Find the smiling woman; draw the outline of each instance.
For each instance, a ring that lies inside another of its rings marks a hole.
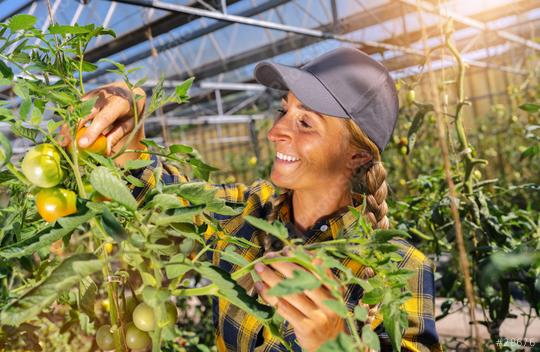
[[[257,246],[233,249],[243,258],[250,260],[264,256],[275,256],[282,249],[269,235],[244,221],[246,215],[272,221],[278,220],[286,226],[290,237],[302,239],[303,243],[324,242],[355,231],[355,213],[364,214],[374,228],[388,229],[386,172],[381,161],[381,153],[391,137],[397,119],[398,101],[394,84],[387,70],[380,64],[362,52],[351,48],[339,48],[316,58],[299,68],[266,62],[260,63],[255,67],[255,78],[263,85],[287,92],[282,101],[282,110],[268,134],[268,139],[275,144],[276,156],[271,175],[271,181],[259,180],[248,186],[240,183],[213,185],[217,196],[229,202],[244,204],[244,210],[241,215],[227,216],[209,214],[218,221],[220,229],[209,227],[205,239],[221,238],[222,232],[249,240]],[[248,274],[237,280],[249,295],[255,295],[271,306],[285,319],[280,325],[285,341],[275,338],[253,316],[222,298],[212,297],[216,342],[219,351],[284,351],[284,341],[296,351],[314,351],[344,332],[350,334],[343,318],[324,302],[333,298],[330,290],[324,285],[314,289],[306,288],[303,292],[279,297],[269,295],[268,290],[279,284],[283,279],[293,277],[296,270],[307,270],[296,264],[281,262],[267,265],[258,264],[254,267],[260,280],[256,284]],[[433,317],[434,301],[433,265],[423,254],[403,240],[391,239],[401,258],[400,267],[411,270],[413,274],[407,283],[412,296],[404,305],[409,325],[402,336],[402,350],[419,351],[439,351],[440,347]],[[172,166],[163,164],[155,155],[150,166],[132,173],[146,185],[132,190],[140,203],[156,183],[155,168],[162,167],[161,181],[165,183],[184,183],[193,181]],[[94,111],[88,137],[89,144],[106,129],[114,129],[116,124],[128,121],[132,111],[115,109],[116,115]],[[213,264],[230,273],[235,272],[239,266],[221,259],[220,254],[229,244],[225,241],[213,242],[209,258]],[[350,311],[362,304],[362,288],[356,283],[343,288],[343,297]],[[389,336],[381,323],[382,316],[377,313],[371,326],[379,335],[383,350],[391,350]],[[361,265],[351,266],[352,273],[359,278],[374,276],[373,270]],[[352,193],[352,181],[358,175],[366,194]],[[102,111],[113,111],[110,106],[114,101],[101,103]],[[126,135],[133,128],[132,124],[122,130]],[[131,143],[139,144],[142,135]],[[333,272],[328,272],[329,278],[334,279]],[[285,191],[278,195],[277,187]],[[141,159],[151,158],[142,153]]]

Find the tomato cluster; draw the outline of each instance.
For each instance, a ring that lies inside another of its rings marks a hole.
[[[153,331],[156,327],[156,317],[153,308],[143,302],[139,304],[131,311],[129,302],[126,302],[128,315],[131,315],[131,321],[127,323],[125,334],[125,339],[127,347],[133,350],[139,350],[147,348],[151,343],[149,332]],[[110,325],[107,324],[102,326],[97,330],[96,337],[96,342],[99,348],[103,350],[109,350],[114,349],[114,340]],[[166,302],[165,305],[166,310],[165,325],[171,325],[176,323],[177,317],[177,308],[172,302]]]
[[[76,203],[76,195],[73,191],[63,188],[57,187],[64,179],[64,172],[61,165],[61,155],[54,145],[49,143],[44,143],[31,148],[24,157],[21,164],[21,168],[24,175],[31,183],[43,189],[36,194],[36,204],[37,210],[41,217],[48,222],[53,222],[59,218],[73,214],[77,212]],[[107,148],[107,138],[101,134],[94,143],[85,148],[80,148],[81,154],[85,155],[86,152],[90,152],[105,155]],[[97,201],[104,201],[109,200],[91,189],[88,193],[92,195],[92,200]],[[87,127],[82,127],[76,134],[76,143],[87,132]],[[84,187],[92,187],[89,184]]]

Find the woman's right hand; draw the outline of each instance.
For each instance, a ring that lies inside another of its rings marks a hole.
[[[82,99],[87,100],[97,96],[96,102],[90,114],[79,122],[78,129],[90,122],[86,131],[79,139],[79,147],[83,148],[89,146],[97,139],[100,134],[106,136],[107,140],[107,155],[111,155],[122,149],[128,141],[129,136],[135,125],[135,116],[133,106],[133,100],[136,95],[143,96],[138,99],[136,104],[139,118],[144,112],[146,97],[145,91],[140,88],[136,88],[133,94],[124,82],[116,82],[97,88],[87,93]],[[126,149],[140,150],[145,148],[140,142],[145,137],[143,125],[140,127]],[[123,153],[114,160],[117,165],[122,166],[129,160],[133,160],[139,157],[139,153]],[[60,133],[62,137],[61,142],[62,146],[67,146],[71,141],[71,136],[68,126],[64,125]]]

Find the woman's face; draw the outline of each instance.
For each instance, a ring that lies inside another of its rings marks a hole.
[[[276,155],[271,174],[271,179],[274,184],[280,187],[295,190],[315,189],[319,190],[339,182],[348,183],[352,175],[351,161],[356,153],[351,146],[349,135],[341,118],[323,115],[306,108],[290,90],[287,95],[282,101],[283,114],[276,119],[268,134],[268,139],[275,144]]]

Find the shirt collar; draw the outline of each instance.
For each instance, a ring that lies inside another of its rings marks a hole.
[[[353,228],[356,222],[356,217],[347,206],[333,213],[323,217],[316,221],[314,225],[303,233],[294,227],[292,212],[292,192],[285,192],[278,196],[280,207],[278,211],[279,219],[289,230],[290,237],[299,237],[304,239],[306,243],[318,242],[335,239],[340,235],[340,231],[348,232]],[[358,212],[362,213],[363,200],[363,196],[359,193],[352,192],[353,206]]]

